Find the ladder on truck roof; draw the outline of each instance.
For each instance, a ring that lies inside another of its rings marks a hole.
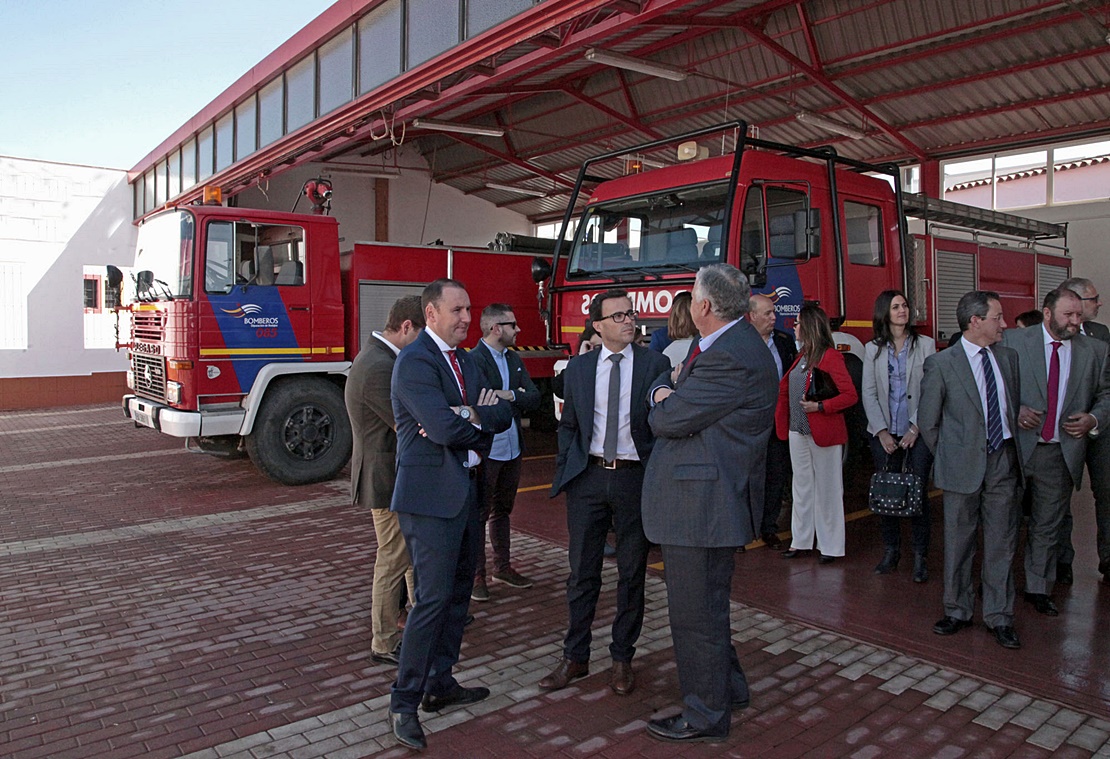
[[[1020,238],[1030,242],[1058,238],[1063,239],[1063,248],[1067,249],[1067,223],[1059,224],[1041,221],[1003,212],[971,206],[926,196],[918,193],[903,193],[903,205],[905,215],[923,220],[928,224],[937,223]]]

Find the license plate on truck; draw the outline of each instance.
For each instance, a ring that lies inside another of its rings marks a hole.
[[[136,423],[150,428],[154,428],[154,422],[151,414],[138,408],[132,408],[131,413],[133,419]]]

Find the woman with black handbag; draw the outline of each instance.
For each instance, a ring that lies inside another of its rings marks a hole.
[[[874,339],[866,344],[862,388],[863,402],[876,471],[907,471],[919,477],[923,489],[928,480],[933,458],[927,446],[919,441],[916,423],[924,360],[935,352],[934,342],[928,337],[918,335],[912,323],[909,305],[903,293],[896,290],[886,290],[876,298],[873,315]],[[920,512],[910,518],[914,557],[913,581],[922,583],[928,580],[927,559],[930,537],[930,518],[927,496],[922,495]],[[897,516],[879,515],[884,550],[883,557],[874,570],[874,574],[888,574],[895,570],[900,560],[901,526],[904,519]]]
[[[796,336],[800,344],[798,357],[780,382],[778,405],[776,409],[776,431],[779,438],[789,442],[793,479],[792,539],[790,549],[782,553],[784,558],[795,558],[809,552],[816,540],[820,563],[825,564],[845,555],[845,521],[843,503],[842,453],[849,436],[843,413],[857,402],[858,396],[843,359],[834,343],[827,315],[817,305],[807,304],[801,309],[795,328]]]

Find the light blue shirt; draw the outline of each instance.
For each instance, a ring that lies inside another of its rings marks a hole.
[[[515,418],[508,430],[495,434],[491,450],[488,456],[489,459],[500,461],[509,461],[521,456],[517,426]],[[515,390],[510,386],[510,379],[506,353],[504,349],[499,350],[483,340],[485,348],[489,350],[500,373],[502,389],[511,391]]]
[[[767,338],[766,343],[771,353],[776,366],[778,379],[781,381],[783,375],[784,369],[781,357],[774,342],[774,333]]]
[[[888,345],[888,372],[889,390],[888,401],[890,412],[890,423],[888,432],[898,439],[909,431],[908,388],[907,364],[911,338],[907,337],[903,344],[902,350],[896,352],[893,342]]]

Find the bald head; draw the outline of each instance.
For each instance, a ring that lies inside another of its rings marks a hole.
[[[776,319],[774,303],[768,296],[761,294],[753,294],[750,299],[748,319],[764,340],[768,339],[773,331]]]

